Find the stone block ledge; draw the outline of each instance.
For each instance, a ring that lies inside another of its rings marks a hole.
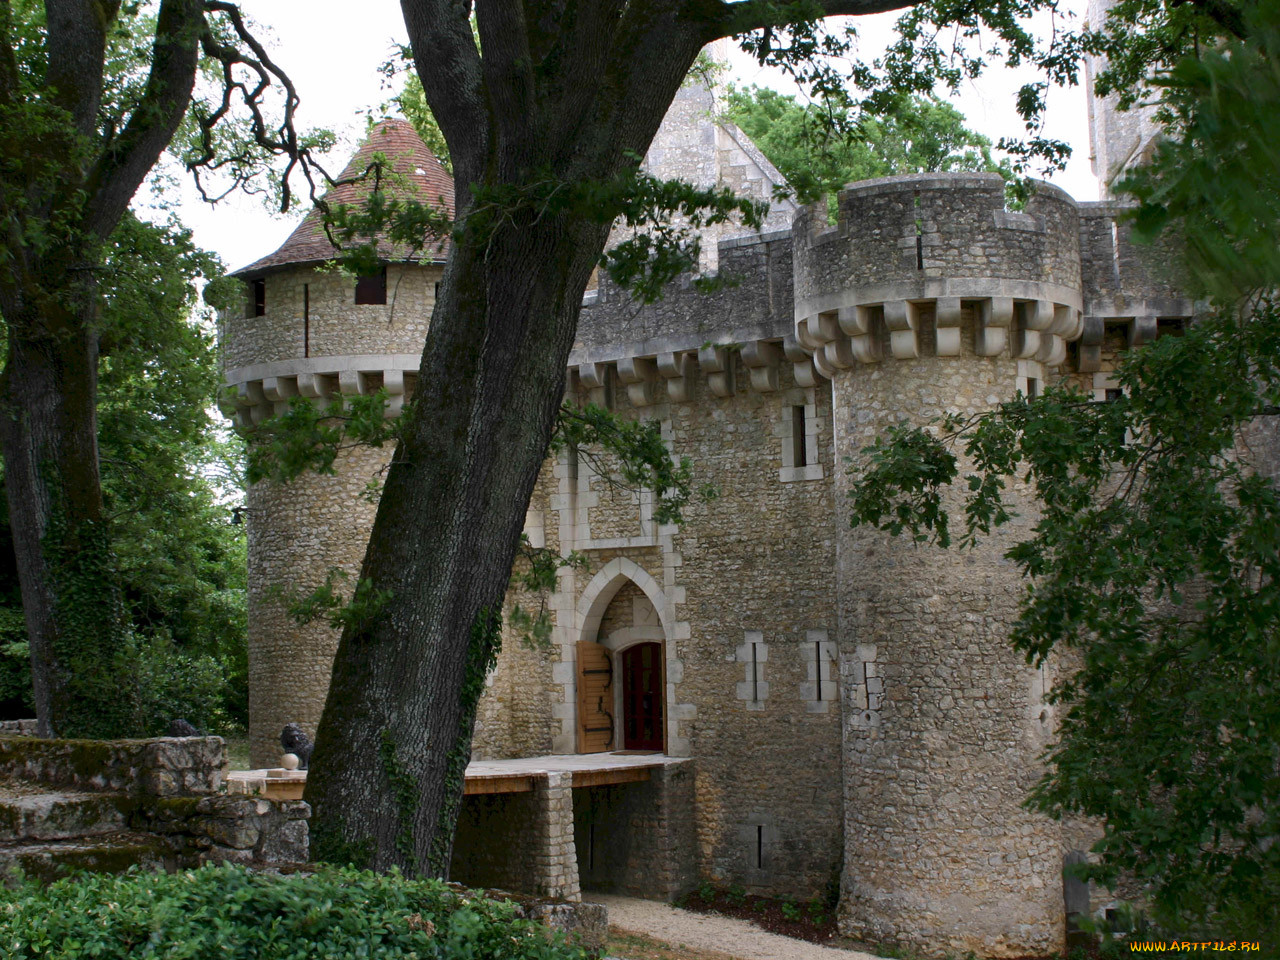
[[[108,741],[61,739],[41,739],[24,736],[0,737],[0,778],[25,780],[52,786],[99,792],[110,792],[139,797],[163,797],[216,794],[222,790],[227,759],[224,741],[219,737],[166,738]]]

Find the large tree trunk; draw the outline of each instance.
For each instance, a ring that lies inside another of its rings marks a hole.
[[[314,850],[318,857],[445,875],[478,698],[497,647],[499,618],[519,533],[564,390],[565,362],[572,344],[582,294],[608,227],[553,219],[534,226],[506,226],[487,243],[462,241],[453,251],[435,316],[450,318],[433,329],[420,371],[414,425],[400,446],[385,484],[362,576],[393,595],[379,615],[343,635],[321,724],[306,795],[315,806]]]
[[[0,399],[0,426],[11,527],[31,652],[35,699],[41,736],[60,736],[120,736],[130,734],[129,698],[115,680],[123,637],[109,541],[104,523],[97,448],[96,393],[97,370],[96,289],[79,290],[80,309],[72,311],[48,298],[44,316],[19,309],[8,311],[8,354]]]

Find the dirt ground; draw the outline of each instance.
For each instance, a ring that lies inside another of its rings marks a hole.
[[[605,903],[608,909],[612,937],[610,949],[627,960],[879,960],[871,954],[820,945],[767,932],[744,920],[689,912],[662,903],[626,897],[591,895],[590,899]]]

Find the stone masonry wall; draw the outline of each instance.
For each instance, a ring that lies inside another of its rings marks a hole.
[[[820,290],[893,284],[932,278],[990,278],[1045,282],[1078,289],[1080,280],[1076,203],[1059,189],[1041,184],[1023,212],[1006,211],[1003,179],[994,174],[921,174],[861,182],[840,191],[838,225],[827,226],[824,208],[809,208],[797,219],[795,229],[805,234],[804,259],[797,272],[797,298],[805,299]]]
[[[386,449],[357,448],[340,453],[331,476],[307,473],[288,483],[261,480],[247,491],[249,612],[250,758],[253,767],[275,767],[282,752],[279,739],[284,724],[297,721],[313,738],[323,708],[340,633],[322,621],[300,626],[287,613],[287,600],[280,590],[305,595],[322,583],[331,568],[342,570],[350,578],[337,586],[347,596],[362,564],[376,507],[361,496],[369,481],[379,481],[393,451]]]
[[[573,794],[575,842],[582,885],[586,889],[652,898],[674,899],[696,886],[694,800],[694,775],[688,764],[653,768],[651,781],[574,789]]]
[[[837,514],[840,670],[844,688],[845,852],[840,921],[843,932],[866,939],[904,943],[930,952],[973,950],[987,956],[1052,952],[1062,943],[1061,839],[1058,825],[1019,806],[1041,771],[1036,759],[1052,730],[1052,713],[1042,701],[1047,677],[1026,665],[1008,643],[1008,626],[1016,617],[1021,585],[1017,570],[1002,556],[1009,543],[1027,534],[1034,514],[1022,485],[1012,485],[1008,498],[1021,517],[972,551],[940,550],[865,528],[853,529]],[[1013,396],[1018,375],[1015,360],[973,356],[973,316],[968,310],[962,322],[962,356],[946,359],[890,360],[845,371],[834,383],[837,455],[852,455],[890,425],[905,421],[923,423],[945,412],[975,414]],[[958,500],[947,502],[955,517]]]
[[[389,265],[387,273],[387,303],[383,305],[358,305],[354,304],[355,281],[341,273],[309,267],[289,267],[265,276],[266,313],[258,317],[231,314],[223,319],[222,341],[225,367],[229,370],[275,361],[304,358],[304,311],[309,308],[309,348],[305,351],[311,357],[381,354],[421,354],[435,300],[435,285],[443,275],[440,265]]]
[[[575,750],[573,664],[578,640],[601,641],[614,653],[617,677],[622,648],[635,640],[662,639],[666,654],[667,754],[696,756],[695,795],[698,878],[740,883],[754,890],[809,897],[824,890],[839,869],[841,839],[840,738],[834,667],[834,597],[830,585],[836,542],[830,527],[832,459],[828,391],[796,385],[789,364],[781,364],[777,390],[761,393],[751,388],[749,373],[736,351],[730,351],[736,392],[723,398],[712,394],[702,373],[692,376],[689,400],[633,408],[624,390],[614,397],[619,413],[659,420],[675,456],[688,456],[695,465],[695,486],[712,486],[716,499],[694,499],[679,527],[662,527],[645,520],[644,503],[615,501],[585,463],[552,465],[559,486],[542,485],[529,513],[539,517],[548,547],[584,553],[588,569],[564,573],[554,602],[560,662],[553,665],[552,711],[564,725],[556,750]],[[798,469],[786,465],[798,407],[811,440],[813,466]],[[750,665],[739,657],[749,637],[757,637],[758,700],[738,696]],[[822,644],[823,700],[814,685],[816,645]],[[724,327],[733,320],[719,313],[712,298],[705,321]],[[582,625],[582,607],[598,609],[598,620]]]
[[[581,895],[574,839],[572,784],[570,774],[555,773],[535,778],[533,791],[466,796],[460,813],[450,872],[451,879],[469,886],[531,892],[537,895],[575,900]]]

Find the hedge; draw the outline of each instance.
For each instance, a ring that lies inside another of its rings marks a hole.
[[[420,960],[584,960],[586,954],[539,924],[514,918],[514,905],[459,891],[440,882],[333,867],[287,875],[257,873],[233,865],[207,865],[197,869],[168,874],[137,872],[118,875],[80,875],[42,887],[28,882],[0,892],[0,955],[9,960],[80,960],[86,958],[142,960]]]

